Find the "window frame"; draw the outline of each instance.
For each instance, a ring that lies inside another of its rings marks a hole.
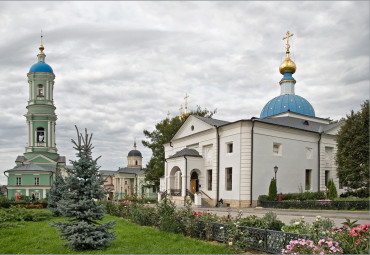
[[[227,143],[226,144],[226,151],[228,154],[232,154],[233,152],[233,142],[229,142]]]
[[[35,186],[39,186],[40,184],[40,182],[39,177],[34,177],[34,182]]]
[[[20,177],[16,177],[16,185],[18,186],[22,185],[22,178]]]
[[[212,169],[208,169],[207,172],[207,189],[208,191],[212,191]]]
[[[232,191],[232,167],[229,167],[225,168],[225,190],[228,191]]]
[[[305,172],[305,190],[307,191],[312,190],[312,169],[306,169]]]

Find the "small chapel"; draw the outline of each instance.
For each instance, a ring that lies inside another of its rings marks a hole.
[[[60,169],[63,175],[66,167],[66,157],[58,155],[55,140],[55,128],[57,117],[53,97],[54,83],[55,75],[51,66],[45,63],[45,58],[44,47],[42,43],[43,36],[41,34],[41,44],[39,48],[40,51],[37,56],[38,60],[30,69],[27,75],[28,79],[28,87],[29,95],[27,107],[27,113],[25,114],[27,126],[27,146],[24,153],[16,158],[15,162],[16,166],[12,169],[7,170],[3,173],[8,177],[8,183],[7,187],[9,199],[18,198],[23,195],[33,197],[36,199],[45,199],[52,185],[56,171]]]
[[[99,170],[100,174],[105,178],[104,187],[107,191],[109,200],[121,200],[130,197],[153,198],[157,198],[155,186],[145,181],[145,173],[142,169],[142,156],[141,152],[137,148],[136,142],[135,140],[133,149],[128,153],[127,158],[127,167],[121,167],[117,170]]]
[[[290,57],[290,47],[289,38],[294,35],[288,32],[282,40],[286,40],[286,57],[279,67],[282,78],[279,82],[280,94],[266,103],[261,112],[259,118],[244,119],[231,122],[192,115],[188,117],[169,143],[164,145],[165,153],[165,164],[164,175],[160,181],[160,190],[159,201],[167,194],[176,204],[184,204],[186,197],[190,197],[194,202],[195,206],[215,206],[221,199],[226,206],[235,207],[252,207],[257,205],[258,197],[267,194],[272,177],[276,179],[278,193],[296,193],[304,191],[324,191],[329,180],[333,179],[339,192],[343,191],[337,176],[337,169],[335,161],[335,155],[337,150],[336,141],[336,136],[342,122],[333,122],[329,119],[316,116],[313,106],[303,97],[296,94],[295,89],[296,81],[293,75],[296,71],[296,65]]]

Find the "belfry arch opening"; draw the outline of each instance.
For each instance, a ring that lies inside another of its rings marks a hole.
[[[36,136],[38,144],[39,143],[44,143],[45,137],[45,131],[43,127],[38,127],[36,131]]]

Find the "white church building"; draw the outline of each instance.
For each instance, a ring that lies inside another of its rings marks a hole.
[[[280,82],[281,93],[266,104],[258,118],[244,119],[231,122],[190,115],[169,143],[165,144],[165,171],[160,183],[160,191],[166,193],[176,204],[183,204],[186,196],[191,196],[195,201],[195,205],[206,205],[215,206],[220,199],[229,207],[247,207],[256,206],[259,195],[268,194],[269,185],[272,178],[276,175],[278,193],[297,193],[302,190],[315,192],[320,190],[325,191],[328,180],[333,179],[340,194],[339,181],[336,174],[335,154],[337,149],[336,144],[336,135],[342,123],[338,122],[333,123],[328,119],[316,117],[314,109],[308,101],[302,97],[295,94],[295,85],[296,81],[292,76],[296,69],[296,65],[290,58],[289,31],[286,38],[287,42],[286,58],[279,67],[280,72],[283,76]]]

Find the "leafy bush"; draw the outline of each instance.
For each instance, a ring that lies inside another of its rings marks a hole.
[[[134,204],[129,205],[130,210],[130,214],[129,217],[131,221],[137,224],[145,226],[151,226],[155,224],[158,220],[158,218],[155,211],[155,208],[148,207],[141,204],[136,203],[132,203]]]
[[[354,225],[352,221],[352,224],[347,223],[351,223],[347,218],[347,222],[343,222],[344,226],[340,228],[333,228],[330,232],[330,236],[337,240],[341,241],[341,246],[345,254],[370,254],[369,239],[370,238],[369,233],[369,227],[370,227],[369,223],[365,223],[363,226],[359,226],[349,227],[348,225]]]
[[[184,226],[179,216],[176,211],[176,205],[170,200],[166,198],[163,201],[156,206],[157,214],[161,216],[160,217],[157,225],[160,230],[170,232],[176,233],[180,233],[183,232]]]
[[[240,222],[239,226],[246,226],[256,228],[261,228],[279,231],[281,231],[281,229],[285,224],[281,221],[277,219],[277,215],[273,212],[270,211],[265,214],[262,218],[260,218],[255,215],[250,215],[244,218],[240,218],[239,222]]]
[[[369,189],[365,187],[366,188],[363,188],[355,190],[351,190],[347,191],[339,196],[343,198],[351,196],[355,197],[364,198],[368,198],[370,197],[369,193]]]
[[[314,241],[318,241],[322,236],[326,236],[329,235],[330,231],[333,227],[334,225],[334,221],[328,218],[323,219],[321,216],[316,216],[316,220],[312,223],[310,224],[304,221],[304,216],[303,216],[299,219],[295,219],[291,220],[290,225],[286,225],[282,227],[282,230],[286,232],[301,234],[309,234],[311,239]]]

